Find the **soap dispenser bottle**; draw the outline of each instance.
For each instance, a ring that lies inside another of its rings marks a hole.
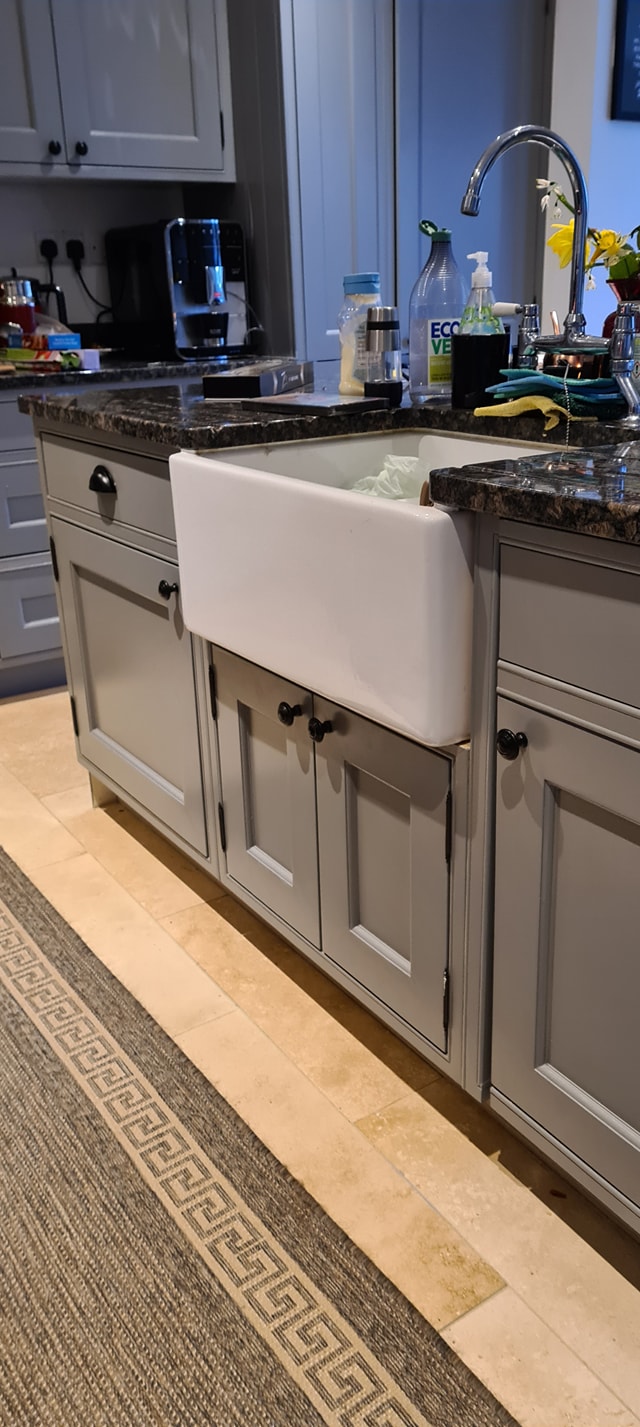
[[[488,252],[478,252],[467,256],[477,263],[471,278],[471,287],[458,329],[452,340],[452,407],[472,409],[492,400],[486,389],[499,382],[501,370],[507,367],[509,352],[509,337],[499,316],[494,311],[495,302],[492,287],[492,274],[488,267]]]

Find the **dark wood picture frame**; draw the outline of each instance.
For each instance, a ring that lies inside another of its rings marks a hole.
[[[617,0],[614,65],[611,101],[611,119],[640,122],[640,0]]]

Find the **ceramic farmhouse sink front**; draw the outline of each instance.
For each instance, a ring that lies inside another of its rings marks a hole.
[[[464,740],[469,732],[472,601],[472,515],[355,493],[349,488],[362,476],[377,473],[386,454],[418,455],[432,468],[527,453],[535,447],[410,431],[232,449],[222,452],[181,452],[170,458],[183,617],[192,632],[309,689],[427,744],[439,746]]]

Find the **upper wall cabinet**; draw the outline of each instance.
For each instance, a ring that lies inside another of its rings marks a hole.
[[[0,50],[0,164],[41,165],[43,169],[66,163],[65,144],[51,18],[48,5],[41,0],[3,0],[2,9],[3,38]]]
[[[225,0],[113,0],[5,0],[12,16],[0,66],[0,161],[11,165],[11,172],[34,172],[26,166],[37,164],[41,173],[117,178],[235,179]]]

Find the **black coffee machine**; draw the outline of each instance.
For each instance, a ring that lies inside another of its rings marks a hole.
[[[247,340],[248,330],[245,250],[242,229],[238,224],[210,219],[177,219],[111,230],[104,235],[113,315],[120,341],[132,355],[156,359],[215,359],[252,352]]]

